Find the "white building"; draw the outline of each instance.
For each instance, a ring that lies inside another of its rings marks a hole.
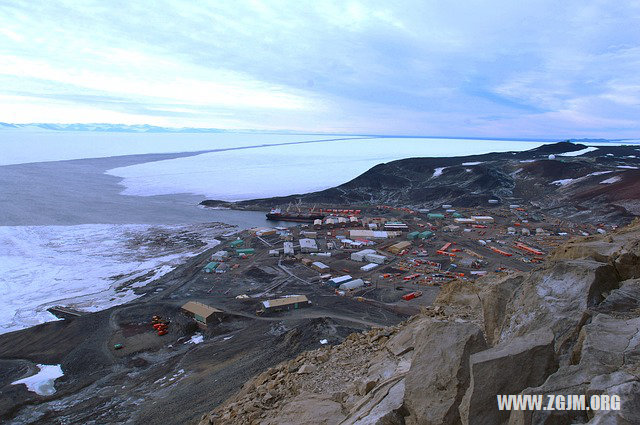
[[[293,242],[284,242],[284,254],[287,255],[293,256],[295,252],[294,251],[294,246]]]
[[[340,290],[351,290],[359,288],[364,286],[364,281],[361,279],[355,279],[348,282],[341,284],[339,287]]]
[[[229,256],[229,252],[227,251],[222,250],[216,252],[211,256],[211,260],[214,261],[220,262],[225,260]]]
[[[325,272],[330,270],[329,266],[321,262],[313,262],[311,267],[320,272]]]
[[[299,240],[301,252],[306,253],[317,252],[318,250],[317,244],[315,239],[305,238]]]
[[[494,222],[494,218],[490,216],[472,216],[471,218],[475,220],[478,223],[492,223]]]
[[[454,222],[456,223],[463,224],[472,224],[476,222],[477,221],[473,218],[454,218]]]
[[[370,253],[365,255],[365,260],[371,262],[371,263],[382,264],[386,261],[387,257],[380,255],[376,253]]]
[[[383,239],[396,237],[401,235],[401,232],[391,231],[383,231],[365,230],[361,230],[353,229],[355,230],[350,230],[349,235],[351,239],[362,238],[368,238]]]
[[[346,276],[341,276],[330,279],[328,281],[329,284],[337,287],[338,286],[349,281],[353,279],[351,275],[344,275]]]
[[[360,262],[365,261],[365,259],[366,255],[371,254],[375,254],[376,252],[375,250],[371,249],[365,249],[351,254],[351,260]]]

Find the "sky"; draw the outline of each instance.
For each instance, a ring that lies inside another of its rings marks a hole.
[[[579,137],[640,138],[640,1],[533,0],[524,2],[510,0],[330,1],[208,1],[188,2],[175,0],[129,1],[0,0],[0,122],[104,123],[147,124],[163,126],[429,136],[567,138]]]

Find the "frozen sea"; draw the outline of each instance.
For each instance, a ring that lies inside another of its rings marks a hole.
[[[544,142],[451,139],[381,138],[343,136],[210,133],[188,134],[164,133],[158,134],[24,131],[0,131],[2,154],[0,158],[0,333],[16,330],[54,319],[45,309],[54,305],[66,305],[90,312],[134,299],[133,285],[148,285],[188,257],[203,250],[179,241],[163,249],[150,242],[158,232],[174,235],[187,232],[204,244],[214,245],[220,229],[204,223],[221,222],[241,228],[269,225],[262,212],[243,212],[199,208],[198,203],[204,199],[236,200],[292,194],[324,189],[350,180],[378,163],[416,156],[453,156],[535,148]]]

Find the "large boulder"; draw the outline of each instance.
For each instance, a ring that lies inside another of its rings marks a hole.
[[[640,395],[626,393],[640,386],[640,318],[620,318],[604,314],[598,314],[582,330],[582,343],[579,349],[579,364],[562,366],[540,386],[524,390],[522,394],[543,395],[583,395],[587,398],[594,394],[620,394],[623,408],[619,411],[599,412],[593,418],[593,412],[576,410],[566,411],[511,411],[510,425],[585,423],[590,419],[598,424],[619,423],[623,424],[640,423],[637,419],[639,410],[634,407],[640,404]],[[637,420],[627,420],[634,417]]]
[[[518,394],[527,387],[538,386],[542,384],[548,376],[554,372],[557,368],[554,349],[554,336],[550,328],[544,328],[489,349],[472,355],[470,359],[470,369],[471,381],[460,407],[460,415],[462,423],[466,425],[483,424],[497,424],[506,423],[509,418],[509,412],[498,410],[496,395]]]
[[[517,288],[524,282],[524,275],[508,275],[503,277],[499,277],[492,280],[487,279],[486,283],[483,289],[481,297],[483,315],[486,339],[489,344],[492,345],[499,340],[507,308],[513,298]]]
[[[413,350],[417,341],[416,337],[420,330],[432,320],[430,317],[425,317],[417,316],[407,321],[401,329],[390,338],[386,344],[387,350],[395,356],[399,357]]]
[[[418,336],[411,367],[406,378],[404,404],[409,415],[406,419],[406,424],[456,424],[460,422],[458,407],[469,384],[469,356],[487,348],[481,328],[469,322],[452,322],[435,320],[423,328]]]
[[[640,365],[640,317],[629,319],[621,319],[605,314],[598,314],[590,324],[586,325],[584,330],[586,335],[583,343],[580,364],[600,364],[615,369],[622,368],[623,366]]]
[[[533,272],[526,277],[523,283],[516,288],[513,296],[504,310],[504,317],[498,342],[504,342],[544,327],[551,328],[556,338],[556,347],[561,363],[567,363],[571,349],[583,325],[588,321],[590,309],[595,306],[612,290],[618,287],[617,273],[611,264],[605,264],[590,260],[572,260],[566,261],[552,262],[544,268]]]
[[[610,396],[615,395],[619,396],[621,401],[619,410],[599,410],[595,412],[594,417],[587,423],[590,425],[628,424],[636,424],[640,423],[640,381],[636,376],[635,379],[631,379],[616,385],[607,386],[604,390],[600,390],[598,394],[606,394]]]
[[[618,255],[614,261],[614,265],[621,279],[623,280],[639,278],[640,276],[640,257],[633,252],[629,252],[625,250]]]
[[[286,403],[275,419],[265,421],[264,424],[273,425],[296,425],[300,424],[319,425],[331,425],[340,423],[346,418],[342,412],[342,408],[341,404],[333,400],[328,395],[303,392],[290,402]]]
[[[612,291],[603,302],[598,305],[596,309],[598,312],[622,314],[623,313],[637,316],[640,311],[640,279],[630,279],[621,283],[619,288]]]
[[[349,414],[347,419],[340,423],[342,425],[404,425],[404,417],[403,400],[405,392],[405,380],[399,375],[383,382],[372,390],[366,397],[361,400]]]

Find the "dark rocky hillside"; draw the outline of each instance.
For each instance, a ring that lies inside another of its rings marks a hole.
[[[313,193],[230,203],[212,200],[202,201],[205,206],[224,206],[243,209],[264,209],[276,206],[285,206],[290,203],[347,205],[388,205],[430,209],[445,204],[461,207],[485,206],[489,199],[496,199],[505,204],[521,204],[539,207],[558,217],[575,218],[589,222],[601,222],[624,223],[640,212],[640,149],[633,146],[600,146],[588,151],[586,145],[561,142],[522,152],[510,152],[447,158],[410,158],[377,165],[356,178],[339,186]]]

